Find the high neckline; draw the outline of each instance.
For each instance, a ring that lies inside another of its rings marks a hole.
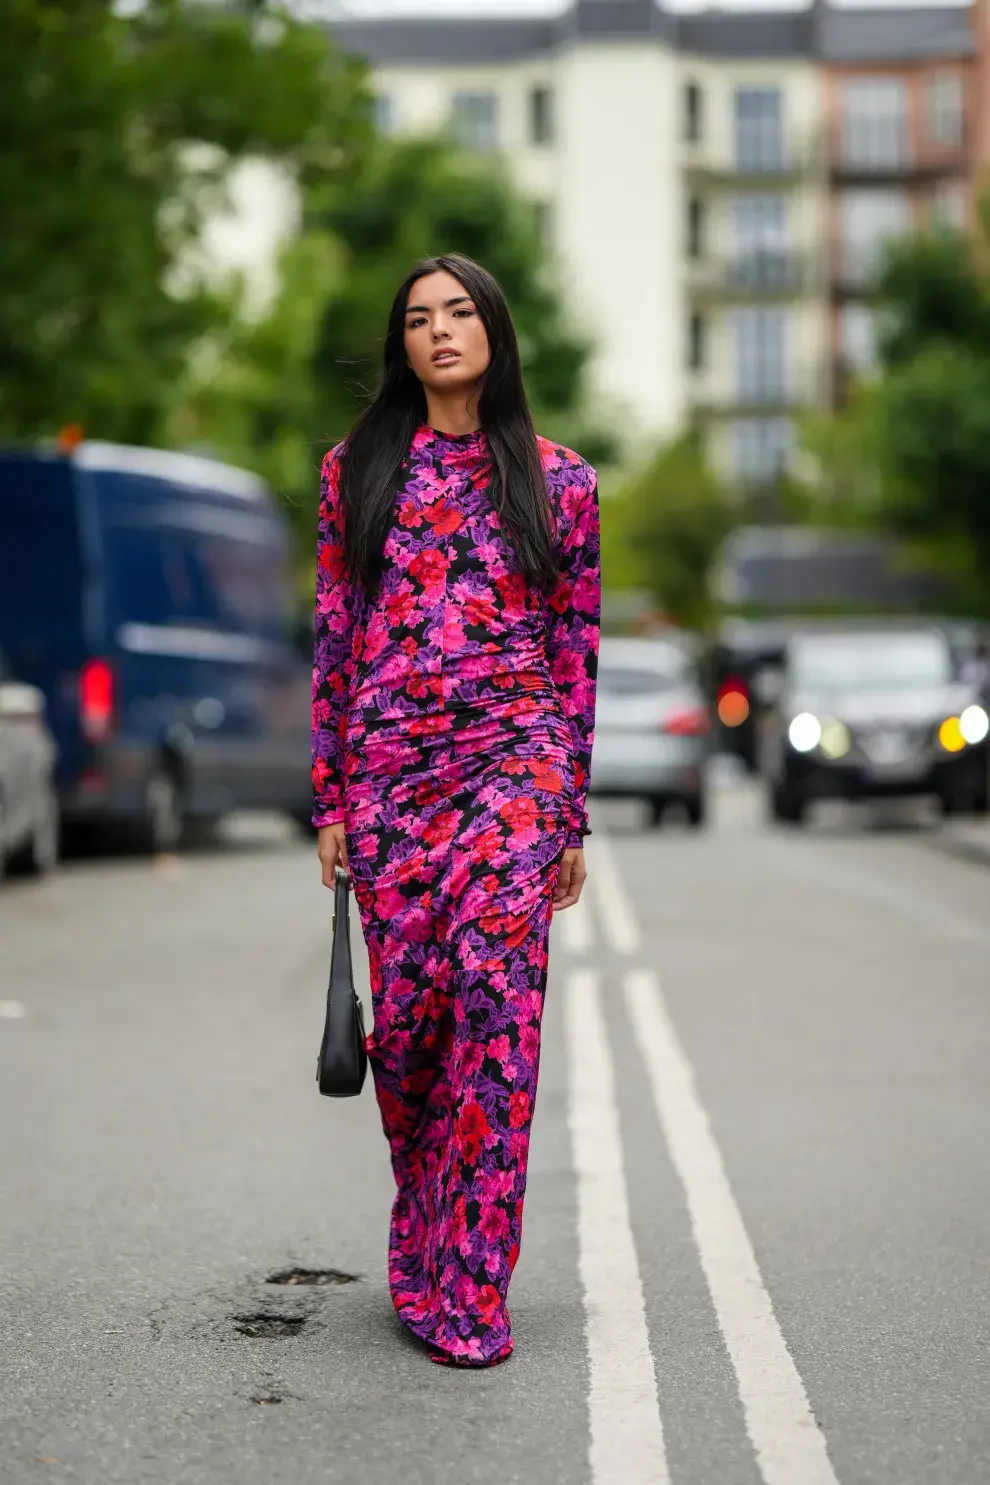
[[[462,434],[456,434],[437,429],[428,424],[424,424],[419,431],[421,435],[448,443],[464,446],[482,442],[486,436],[481,428]]]

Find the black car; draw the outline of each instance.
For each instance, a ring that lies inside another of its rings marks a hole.
[[[988,814],[990,800],[990,721],[979,686],[967,679],[956,634],[950,627],[916,625],[912,627],[880,627],[794,634],[786,646],[774,702],[766,709],[761,730],[759,763],[767,784],[770,814],[776,821],[799,824],[812,800],[824,798],[858,799],[920,794],[937,796],[946,813]]]

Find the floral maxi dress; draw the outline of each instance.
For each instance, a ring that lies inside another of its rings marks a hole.
[[[415,435],[403,468],[379,591],[373,598],[348,577],[343,558],[337,448],[324,463],[319,535],[314,685],[314,824],[345,823],[352,883],[369,952],[374,1015],[368,1050],[397,1188],[390,1230],[389,1281],[398,1316],[440,1362],[477,1367],[503,1360],[513,1349],[505,1295],[519,1251],[529,1138],[537,1080],[553,893],[562,852],[583,842],[593,734],[600,600],[598,505],[595,472],[574,453],[539,439],[556,536],[560,580],[550,594],[532,591],[521,576],[489,494],[490,458],[484,433],[455,437],[424,427]]]

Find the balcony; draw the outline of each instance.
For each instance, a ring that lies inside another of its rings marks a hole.
[[[751,252],[723,257],[708,257],[688,260],[686,267],[687,289],[692,298],[733,300],[794,298],[813,291],[818,279],[817,268],[808,255],[784,249],[759,249]]]
[[[768,365],[763,374],[750,375],[741,381],[700,373],[689,383],[688,398],[691,415],[696,422],[705,422],[721,419],[765,418],[792,413],[811,407],[829,405],[832,393],[832,372],[830,366],[777,367]]]
[[[695,185],[726,186],[733,188],[783,186],[794,184],[815,171],[819,158],[819,150],[809,143],[796,145],[775,135],[737,138],[733,153],[719,157],[703,145],[687,145],[683,158],[683,166],[690,181]]]
[[[875,121],[873,127],[851,132],[835,143],[828,162],[829,174],[836,185],[871,185],[929,180],[968,173],[969,157],[965,140],[951,146],[933,147],[917,151],[906,128],[888,121]]]

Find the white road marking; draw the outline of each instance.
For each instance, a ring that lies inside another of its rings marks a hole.
[[[708,1119],[696,1091],[694,1071],[682,1048],[666,1008],[655,973],[646,969],[633,969],[624,978],[625,997],[647,1071],[657,1115],[674,1164],[685,1191],[694,1235],[716,1314],[735,1372],[748,1431],[765,1485],[837,1485],[824,1438],[817,1425],[803,1385],[778,1324]]]
[[[580,1271],[584,1294],[589,1372],[590,1461],[592,1485],[670,1485],[639,1265],[632,1232],[615,1085],[615,1071],[602,1010],[599,976],[592,970],[574,970],[565,980],[565,1024],[568,1062],[568,1116],[577,1181]]]
[[[559,928],[561,946],[565,952],[576,956],[586,954],[593,948],[593,926],[589,904],[587,887],[575,905],[555,916]]]
[[[1,1000],[0,1005],[0,1019],[13,1020],[25,1019],[27,1013],[27,1009],[24,1003],[14,1000]]]
[[[608,838],[597,826],[594,835],[588,838],[586,847],[589,863],[589,880],[593,883],[601,916],[603,932],[609,945],[617,954],[631,956],[638,952],[641,946],[641,936],[629,899],[624,890],[615,856]]]

